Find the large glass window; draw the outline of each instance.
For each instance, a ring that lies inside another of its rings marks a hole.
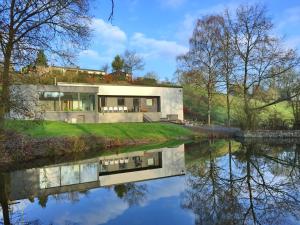
[[[59,98],[61,93],[59,92],[40,92],[39,95],[40,104],[43,110],[48,111],[58,111],[60,110],[59,103]]]
[[[39,98],[40,104],[45,111],[94,111],[95,109],[95,95],[92,93],[83,93],[61,92],[42,92],[40,93],[39,94]]]
[[[81,109],[84,111],[94,111],[95,109],[95,96],[94,94],[86,93],[80,93]]]
[[[62,94],[60,98],[61,104],[61,111],[79,111],[81,110],[79,98],[78,93],[65,93],[67,92],[63,93]]]
[[[152,97],[152,96],[147,97],[143,96],[99,96],[99,109],[101,112],[108,113],[116,112],[115,108],[118,108],[117,112],[160,112],[160,97],[156,96]]]

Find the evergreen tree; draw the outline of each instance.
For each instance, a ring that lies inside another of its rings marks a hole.
[[[46,56],[44,52],[44,50],[39,50],[37,54],[37,56],[35,62],[35,66],[48,66],[47,60],[48,61]]]
[[[123,70],[124,66],[124,60],[119,56],[121,55],[116,55],[111,65],[112,65],[112,67],[113,71],[117,71],[119,72]]]

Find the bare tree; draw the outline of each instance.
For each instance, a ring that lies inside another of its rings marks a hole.
[[[109,64],[107,63],[105,64],[101,67],[101,70],[105,72],[107,74],[110,68]]]
[[[231,29],[234,34],[234,44],[235,50],[238,56],[238,62],[240,69],[238,73],[243,93],[243,109],[246,119],[245,129],[255,129],[255,118],[257,113],[262,109],[285,99],[276,99],[272,102],[268,102],[265,104],[256,105],[259,103],[255,100],[260,100],[256,90],[263,88],[264,82],[273,78],[279,77],[286,72],[292,69],[300,62],[294,50],[283,48],[280,40],[272,32],[273,24],[266,14],[266,8],[259,5],[247,6],[241,6],[237,9],[234,17],[235,19],[230,18],[229,21]]]
[[[88,11],[89,5],[87,0],[33,0],[29,1],[17,0],[2,0],[0,4],[0,56],[3,60],[2,87],[0,106],[0,129],[3,129],[3,125],[5,114],[10,111],[10,92],[9,88],[11,84],[11,78],[10,67],[12,63],[15,66],[21,65],[33,59],[39,49],[45,49],[46,52],[50,52],[59,56],[66,60],[71,60],[74,52],[71,52],[72,49],[80,49],[84,47],[88,40],[90,31],[89,26],[89,18]],[[111,5],[113,10],[114,4]]]
[[[226,98],[227,118],[227,126],[231,126],[231,108],[230,93],[231,87],[234,77],[234,71],[236,67],[235,59],[236,57],[236,53],[234,50],[234,41],[232,33],[229,22],[228,16],[229,14],[227,10],[226,10],[224,14],[224,18],[222,22],[222,28],[220,38],[221,49],[220,47],[221,61],[220,60],[221,65],[221,69],[220,73],[223,80],[225,84],[226,90]]]
[[[145,64],[143,58],[138,55],[135,51],[132,51],[126,50],[123,55],[122,57],[124,61],[124,68],[125,72],[132,74],[134,70],[135,71],[140,70],[144,70],[144,68]]]
[[[178,61],[183,61],[190,71],[199,71],[203,76],[207,92],[207,122],[209,126],[211,123],[211,115],[213,95],[216,89],[216,86],[219,81],[220,63],[221,58],[220,49],[221,48],[220,41],[221,32],[222,28],[223,18],[219,16],[208,16],[198,20],[196,25],[191,39],[190,40],[190,48],[188,52],[184,55],[178,57]]]

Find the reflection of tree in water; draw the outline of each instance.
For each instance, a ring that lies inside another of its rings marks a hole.
[[[71,191],[63,193],[55,194],[52,195],[53,199],[55,199],[56,202],[69,202],[73,204],[80,201],[80,197],[81,199],[84,195],[85,197],[89,195],[89,191],[87,190],[85,191]]]
[[[228,145],[228,154],[222,157],[206,159],[197,166],[195,165],[188,169],[188,188],[184,194],[182,202],[182,207],[192,210],[196,216],[196,224],[287,224],[290,216],[299,219],[300,213],[300,196],[298,192],[300,186],[299,177],[300,159],[299,155],[300,149],[297,145],[292,152],[272,151],[269,147],[251,143],[243,145],[234,155],[231,151],[231,143],[229,140]],[[268,153],[264,150],[267,147]]]
[[[8,225],[13,224],[30,224],[35,225],[41,224],[39,220],[26,221],[26,217],[22,208],[22,201],[9,201],[10,184],[10,180],[9,175],[4,173],[0,173],[0,212],[2,215],[2,219],[0,219],[0,224]],[[71,203],[75,203],[79,201],[82,195],[87,196],[89,193],[89,191],[85,190],[80,192],[76,191],[50,195],[54,200],[62,202],[70,201]],[[41,207],[46,208],[48,200],[50,196],[42,192],[37,198],[38,203]],[[31,202],[34,202],[35,200],[33,196],[31,196],[27,199]]]
[[[237,224],[234,222],[239,214],[239,207],[236,196],[237,196],[236,190],[233,186],[233,182],[230,190],[230,185],[227,185],[224,179],[221,179],[221,176],[224,172],[222,168],[218,166],[218,160],[212,156],[213,147],[210,149],[206,150],[206,160],[193,165],[191,168],[188,168],[188,183],[189,187],[185,192],[182,204],[183,207],[193,210],[196,216],[196,224]],[[211,146],[211,143],[207,144]]]
[[[24,218],[23,211],[22,213],[19,209],[18,211],[18,206],[19,202],[11,202],[9,199],[9,179],[7,175],[0,173],[0,212],[2,212],[2,220],[0,220],[0,224],[8,225],[15,224],[21,224],[28,225],[26,224],[36,225],[41,224],[39,220],[35,220],[27,221]]]
[[[147,187],[145,184],[127,183],[127,184],[114,185],[114,190],[116,194],[119,198],[123,200],[129,204],[129,206],[138,205],[139,205],[145,201],[147,192],[148,192]]]

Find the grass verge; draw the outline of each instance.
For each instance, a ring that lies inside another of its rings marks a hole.
[[[183,137],[192,136],[193,132],[179,125],[174,124],[162,123],[125,123],[103,124],[71,124],[62,122],[52,121],[35,122],[31,121],[12,120],[8,120],[5,125],[6,129],[15,131],[35,138],[50,137],[63,137],[86,136],[92,135],[95,136],[112,139],[126,140],[139,139],[163,140],[170,139],[175,139],[179,137]]]

